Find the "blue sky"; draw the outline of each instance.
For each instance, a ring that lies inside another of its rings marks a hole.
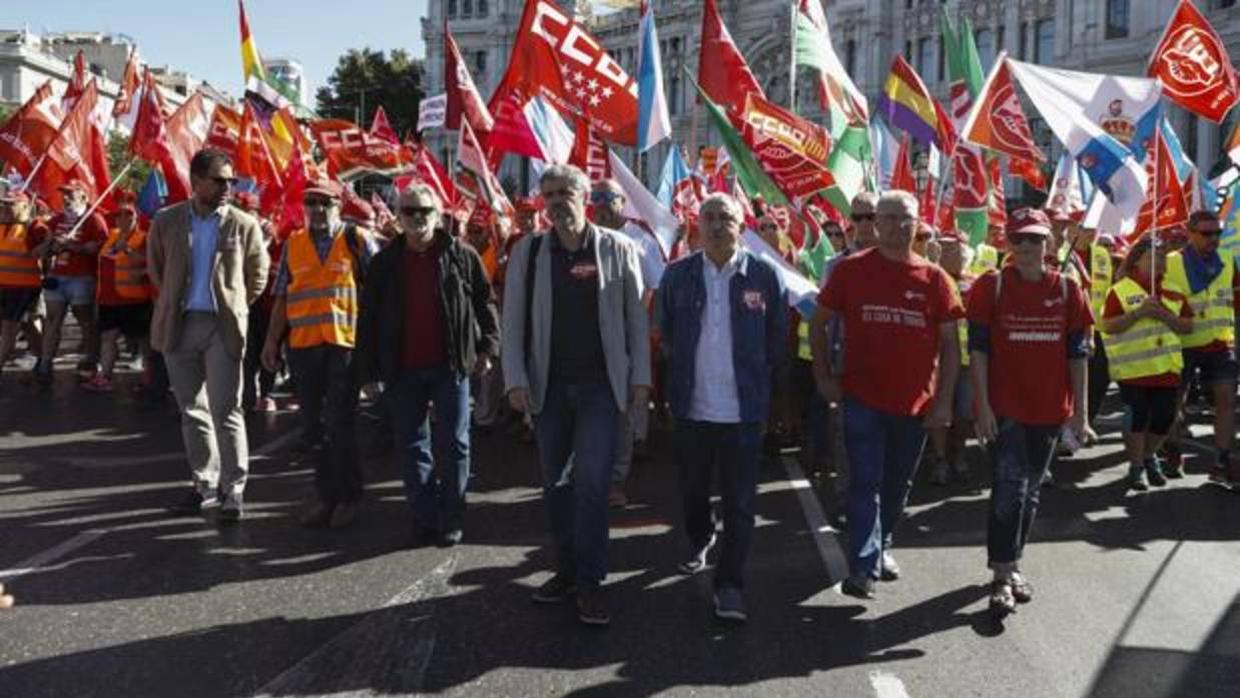
[[[170,0],[0,0],[0,29],[18,29],[26,25],[33,31],[100,31],[126,34],[136,39],[142,59],[154,65],[168,65],[185,70],[238,96],[242,89],[237,0]],[[423,55],[420,18],[426,15],[429,0],[247,0],[246,7],[253,36],[263,57],[289,57],[302,61],[313,93],[330,75],[339,56],[348,48],[405,49],[417,58]]]

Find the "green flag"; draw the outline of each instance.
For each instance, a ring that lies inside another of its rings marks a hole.
[[[982,89],[985,80],[970,21],[966,18],[958,33],[944,9],[942,16],[942,28],[943,46],[949,78],[950,111],[957,128],[961,128],[970,108]],[[967,235],[972,246],[986,240],[988,226],[988,207],[973,207],[962,205],[963,201],[979,201],[975,195],[962,197],[957,195],[953,201],[956,227]],[[980,191],[988,202],[991,196],[983,154],[980,148],[961,141],[953,160],[953,180],[963,171],[972,173],[970,180],[977,179],[976,185],[986,188]]]
[[[787,205],[789,201],[765,173],[739,133],[733,127],[721,108],[713,103],[697,83],[690,77],[704,104],[710,121],[718,132],[729,155],[732,168],[743,190],[750,197],[761,195],[768,204]]]
[[[836,141],[827,161],[827,167],[835,179],[836,184],[825,192],[825,196],[832,205],[844,215],[851,215],[851,200],[866,187],[867,171],[866,163],[872,158],[868,130],[864,125],[851,125],[846,127]]]
[[[817,242],[812,246],[802,251],[799,256],[800,263],[810,280],[816,281],[821,278],[825,263],[835,254],[826,235],[819,231]]]
[[[825,15],[818,0],[802,0],[798,5],[793,34],[793,46],[795,65],[811,67],[819,72],[821,86],[828,99],[831,118],[830,130],[833,138],[838,138],[846,126],[868,122],[868,103],[862,92],[858,89],[845,69],[833,47]]]

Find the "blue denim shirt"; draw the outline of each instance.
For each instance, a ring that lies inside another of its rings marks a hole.
[[[732,351],[741,422],[764,421],[768,413],[773,369],[787,359],[788,350],[789,309],[786,290],[778,273],[771,265],[746,250],[741,250],[748,260],[731,278],[730,291]],[[679,419],[688,418],[693,399],[697,351],[706,302],[706,292],[703,272],[704,256],[700,252],[675,262],[667,268],[656,295],[655,310],[656,322],[662,336],[662,348],[668,359],[667,392],[672,413]]]
[[[212,287],[212,275],[218,243],[221,216],[217,210],[206,217],[200,217],[191,209],[190,215],[191,231],[190,249],[191,253],[191,269],[189,289],[185,297],[185,310],[214,312],[216,308],[215,299]]]

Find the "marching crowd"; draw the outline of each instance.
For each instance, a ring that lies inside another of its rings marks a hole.
[[[1124,241],[1036,209],[1014,210],[975,251],[958,231],[936,229],[920,221],[917,198],[902,191],[859,194],[846,221],[819,221],[835,254],[822,271],[815,313],[805,318],[791,308],[782,263],[741,240],[747,226],[795,267],[784,218],[757,203],[752,216],[728,193],[708,194],[668,256],[642,223],[625,219],[623,188],[566,165],[550,165],[539,178],[539,207],[521,201],[513,230],[492,220],[456,220],[432,187],[416,182],[398,193],[392,222],[342,215],[343,185],[325,179],[306,183],[304,228],[282,237],[256,215],[254,196],[233,193],[234,172],[228,155],[207,149],[192,158],[190,200],[163,208],[145,225],[130,194],[119,197],[109,220],[91,210],[81,187],[66,185],[60,212],[41,211],[17,188],[0,197],[0,367],[13,357],[21,334],[37,357],[32,381],[49,384],[67,313],[83,331],[80,387],[110,393],[123,346],[143,357],[142,399],[157,405],[171,392],[178,410],[192,484],[171,508],[185,515],[216,504],[221,524],[243,519],[248,463],[245,411],[273,412],[275,377],[287,368],[298,406],[301,444],[313,460],[315,495],[299,516],[304,526],[344,528],[360,514],[364,489],[355,419],[361,394],[383,408],[411,511],[412,541],[453,547],[465,538],[472,430],[488,430],[507,420],[537,447],[556,569],[532,596],[543,604],[572,599],[581,622],[606,626],[608,507],[625,505],[629,466],[643,455],[652,421],[671,422],[682,504],[685,575],[714,566],[714,614],[727,622],[746,620],[745,576],[763,456],[796,445],[811,469],[833,468],[851,570],[842,593],[872,599],[878,582],[899,579],[893,535],[923,460],[935,485],[966,476],[966,445],[973,437],[985,447],[992,475],[987,528],[991,610],[1007,614],[1034,594],[1020,563],[1054,454],[1098,439],[1091,426],[1113,381],[1123,404],[1129,488],[1138,492],[1183,476],[1184,407],[1195,383],[1213,406],[1215,447],[1209,478],[1240,489],[1240,458],[1234,455],[1236,271],[1232,259],[1218,255],[1220,220],[1208,212],[1194,212],[1185,229]],[[710,504],[715,485],[722,501],[718,517]]]

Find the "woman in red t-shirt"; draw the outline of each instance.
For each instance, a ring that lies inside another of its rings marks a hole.
[[[1178,289],[1168,289],[1162,282],[1166,249],[1155,246],[1148,236],[1135,243],[1117,272],[1119,280],[1110,290],[1105,302],[1101,324],[1112,378],[1118,383],[1125,410],[1125,442],[1130,464],[1128,486],[1135,491],[1147,491],[1146,478],[1154,487],[1167,484],[1164,471],[1155,454],[1166,439],[1175,419],[1178,389],[1183,363],[1178,335],[1191,332],[1194,312]],[[1157,288],[1157,301],[1150,291],[1151,287]],[[1151,284],[1151,268],[1155,278]]]
[[[979,439],[988,443],[993,475],[988,522],[988,563],[992,573],[990,611],[1003,616],[1032,599],[1032,588],[1018,567],[1039,505],[1040,487],[1065,422],[1079,437],[1085,430],[1085,391],[1088,328],[1093,323],[1085,297],[1077,283],[1049,267],[1044,260],[1051,235],[1049,221],[1040,210],[1025,208],[1010,213],[1006,234],[1010,263],[981,277],[972,287],[968,304],[970,368],[976,399],[976,428]]]

